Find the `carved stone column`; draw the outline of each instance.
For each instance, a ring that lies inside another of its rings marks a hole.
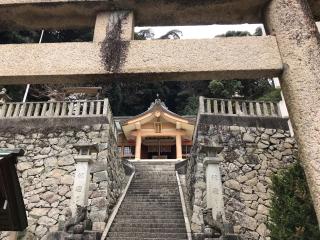
[[[201,145],[201,151],[207,155],[204,159],[203,165],[204,165],[206,173],[206,188],[207,208],[212,208],[212,215],[215,220],[217,215],[220,212],[223,218],[225,220],[225,215],[223,197],[223,189],[220,170],[219,164],[224,160],[217,155],[223,150],[223,147],[218,145],[213,146],[207,145]]]
[[[97,156],[97,152],[98,150],[96,145],[78,145],[74,147],[79,148],[79,155],[75,156],[76,165],[76,169],[74,179],[73,192],[71,200],[70,208],[73,216],[75,216],[77,205],[82,206],[88,206],[88,196],[90,180],[90,172],[91,164],[96,160]]]
[[[320,43],[319,34],[309,6],[307,0],[272,0],[267,7],[265,13],[266,26],[269,33],[276,36],[280,52],[284,65],[284,69],[280,79],[283,92],[287,105],[293,128],[299,147],[299,155],[304,167],[319,223],[320,223],[320,139],[319,137],[320,131]]]

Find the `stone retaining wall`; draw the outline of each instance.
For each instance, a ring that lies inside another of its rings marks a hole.
[[[64,221],[66,213],[69,209],[75,170],[75,163],[74,156],[79,153],[72,145],[84,143],[96,143],[100,146],[96,164],[94,162],[91,172],[91,179],[89,193],[89,215],[95,226],[103,227],[125,184],[125,175],[120,158],[118,154],[117,145],[113,136],[110,132],[108,124],[95,124],[90,126],[86,125],[79,128],[73,128],[49,129],[38,131],[29,131],[22,134],[18,134],[4,130],[0,130],[0,148],[21,148],[25,150],[25,155],[18,158],[17,170],[24,198],[29,224],[26,235],[31,239],[45,239],[45,235],[50,231],[57,231],[59,223]],[[6,239],[7,233],[3,232],[0,239]]]
[[[266,227],[266,222],[268,219],[268,208],[270,205],[270,196],[271,192],[269,187],[271,183],[271,176],[279,170],[294,162],[297,154],[297,147],[294,138],[291,137],[288,131],[281,130],[249,127],[227,126],[221,126],[209,125],[199,131],[197,144],[203,142],[218,141],[225,147],[221,154],[224,159],[220,166],[223,184],[224,202],[226,218],[229,222],[233,223],[235,232],[240,234],[243,240],[261,240],[268,239],[268,231]],[[186,179],[187,179],[188,195],[193,211],[190,221],[192,230],[196,235],[202,232],[203,224],[202,209],[206,208],[206,194],[205,173],[203,165],[204,154],[199,153],[199,145],[195,145],[192,152],[192,155],[188,162]]]

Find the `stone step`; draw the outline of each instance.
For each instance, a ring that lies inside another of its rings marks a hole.
[[[130,194],[128,195],[128,199],[135,199],[133,198],[141,199],[146,198],[144,199],[157,200],[155,199],[161,200],[168,199],[166,200],[171,200],[180,199],[179,195],[177,194],[171,194],[168,196],[167,197],[165,193],[161,193],[157,194]]]
[[[132,196],[128,196],[128,198],[123,201],[126,202],[180,202],[180,196],[176,196],[174,195],[170,197],[160,196],[140,196],[130,195]]]
[[[138,180],[132,183],[133,184],[140,184],[138,185],[144,184],[148,184],[148,183],[150,184],[150,188],[153,187],[157,186],[158,185],[164,185],[171,186],[169,185],[173,186],[178,183],[176,181],[172,181],[172,182],[167,179],[164,179],[160,181],[161,180],[148,179],[150,180],[143,180],[143,181],[139,179]]]
[[[148,188],[145,186],[137,186],[135,187],[130,188],[129,187],[128,192],[131,191],[131,192],[138,191],[155,192],[153,193],[162,192],[178,192],[178,188],[171,187],[167,188],[166,187],[152,188]]]
[[[187,237],[186,233],[164,233],[137,232],[109,232],[108,235],[110,237],[121,237],[123,240],[123,237],[140,238],[138,239],[145,238],[153,238],[157,239],[161,238],[166,239],[186,239]]]
[[[141,200],[129,201],[127,200],[123,201],[122,206],[123,207],[124,207],[128,205],[133,204],[133,206],[137,206],[153,204],[155,205],[156,204],[164,206],[167,206],[173,204],[178,206],[181,205],[180,199],[179,201],[178,199],[175,201],[163,201],[155,200],[157,201],[152,201],[145,199]]]
[[[156,188],[137,187],[133,188],[129,188],[128,191],[129,192],[140,192],[145,193],[143,192],[150,193],[167,192],[178,192],[178,188],[171,187],[169,188],[162,187]]]
[[[135,182],[133,183],[142,183],[159,184],[176,184],[176,181],[173,179],[166,177],[163,176],[158,178],[159,179],[155,179],[158,177],[154,176],[151,176],[153,177],[147,178],[142,176],[141,178],[137,178]],[[143,178],[145,179],[140,179]]]
[[[133,184],[129,187],[132,188],[138,188],[155,189],[165,188],[172,189],[177,189],[177,186],[174,185],[177,183],[166,184],[168,183],[164,184],[157,183],[153,184],[149,183],[150,184],[146,183],[140,183],[136,184]]]
[[[131,197],[129,198],[124,201],[125,203],[130,202],[147,202],[154,203],[152,202],[157,203],[169,203],[171,202],[176,203],[180,202],[180,199],[178,197],[172,198],[146,198]]]
[[[139,177],[144,176],[152,178],[153,176],[153,178],[157,176],[159,177],[163,176],[164,177],[169,177],[173,179],[177,176],[176,175],[174,171],[145,171],[137,170],[136,168],[136,173],[135,178]]]
[[[120,217],[124,215],[131,216],[152,216],[162,218],[160,217],[165,216],[170,218],[170,216],[173,217],[179,217],[183,216],[183,214],[182,210],[173,210],[170,212],[168,211],[164,212],[160,210],[156,211],[143,211],[141,210],[140,212],[136,211],[134,211],[126,209],[123,209],[118,212],[119,216]]]
[[[164,200],[164,199],[171,200],[178,199],[181,197],[177,194],[173,194],[167,195],[160,193],[158,194],[128,194],[128,199],[145,199],[143,198],[150,199],[155,199]]]
[[[154,215],[150,214],[129,214],[125,212],[121,213],[118,212],[118,219],[124,219],[128,218],[135,219],[174,219],[183,218],[183,215],[181,211],[181,213],[169,214],[158,214]]]
[[[159,227],[163,229],[166,228],[175,228],[173,229],[180,228],[185,228],[185,226],[184,222],[180,221],[182,222],[178,222],[166,223],[167,222],[159,223],[148,223],[128,222],[130,223],[126,222],[127,223],[116,222],[113,226],[115,229],[128,227],[135,228],[142,228],[146,229],[151,228],[159,228]]]
[[[128,196],[142,196],[149,195],[151,197],[160,197],[168,195],[169,196],[175,197],[179,196],[178,191],[157,191],[147,190],[149,191],[143,190],[130,190],[127,192]]]
[[[167,208],[177,207],[181,208],[181,203],[177,201],[178,202],[137,202],[139,203],[133,202],[124,202],[122,203],[122,207],[128,207],[135,208],[144,207],[152,209],[156,207]]]
[[[133,237],[135,238],[131,237],[108,237],[107,240],[130,240],[128,239],[133,240],[166,240],[170,239],[181,240],[186,240],[186,238],[175,238],[177,237],[171,238],[167,238],[169,237],[163,238],[146,238],[142,237],[144,238],[139,237],[137,238]]]
[[[151,171],[155,171],[162,172],[160,171],[167,172],[175,172],[175,166],[171,166],[167,165],[162,166],[156,165],[157,166],[147,165],[137,165],[136,164],[135,169],[140,171],[142,172]]]
[[[165,202],[169,203],[171,202],[176,203],[180,202],[180,199],[178,197],[172,198],[149,198],[143,197],[145,198],[140,197],[142,198],[135,197],[131,197],[124,201],[125,203],[130,202],[140,202],[161,203]]]
[[[155,197],[160,197],[168,195],[169,196],[179,196],[178,191],[159,191],[147,190],[149,191],[143,190],[130,190],[127,192],[128,196],[144,196],[149,195],[150,197],[154,196]]]
[[[152,183],[148,182],[144,183],[135,183],[137,182],[130,184],[130,188],[138,187],[149,188],[147,189],[160,188],[177,188],[177,186],[173,185],[177,183],[176,182],[168,184],[167,182],[162,184],[160,183]]]
[[[180,233],[185,233],[187,229],[179,227],[175,228],[167,228],[159,226],[155,227],[157,228],[152,228],[134,227],[120,227],[114,226],[113,228],[112,226],[109,232],[111,233],[114,232],[119,232],[126,233],[124,232],[133,233],[139,232],[142,233]]]
[[[126,218],[120,219],[122,218],[117,218],[114,220],[114,224],[118,224],[116,223],[123,224],[161,224],[168,224],[183,223],[184,225],[184,219],[181,219],[180,217],[178,218],[172,218],[168,219],[163,218],[163,219],[156,218],[152,219],[148,218],[149,219],[144,218],[140,219],[130,219]]]
[[[135,205],[127,204],[122,207],[122,209],[129,210],[135,209],[136,210],[147,210],[145,211],[159,210],[159,211],[165,208],[166,209],[171,210],[182,210],[181,206],[177,205],[179,204],[173,205],[166,205],[168,206],[160,205],[153,206],[145,205]]]
[[[152,179],[155,179],[157,177],[166,178],[170,178],[168,179],[174,180],[176,178],[176,174],[173,172],[162,172],[152,171],[148,171],[144,172],[142,171],[138,173],[137,172],[134,178],[139,178],[144,177]]]
[[[145,239],[149,240],[180,239],[187,239],[186,230],[177,181],[176,178],[174,163],[160,163],[140,162],[134,164],[136,169],[136,173],[120,208],[112,225],[107,239],[122,240],[130,239],[133,240],[140,240]]]

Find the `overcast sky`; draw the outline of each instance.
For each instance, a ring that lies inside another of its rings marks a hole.
[[[175,29],[182,31],[183,35],[180,39],[199,39],[212,38],[217,35],[226,33],[226,32],[231,30],[238,31],[249,31],[250,33],[254,33],[257,27],[261,27],[264,25],[260,24],[242,24],[240,25],[216,25],[194,26],[186,26],[152,27],[136,27],[135,30],[137,32],[143,29],[147,29],[151,28],[152,30],[155,34],[155,38],[157,38],[165,34],[169,31]]]

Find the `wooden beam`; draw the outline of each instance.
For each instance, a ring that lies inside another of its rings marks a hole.
[[[196,40],[165,40],[143,41],[126,41],[121,56],[113,56],[119,58],[119,62],[114,66],[114,59],[103,60],[104,51],[110,51],[100,43],[87,42],[83,43],[59,43],[35,44],[16,44],[0,45],[0,84],[50,83],[73,82],[112,79],[129,79],[133,81],[137,79],[154,80],[199,80],[222,79],[250,79],[264,77],[276,77],[282,72],[282,63],[275,38],[271,36],[266,37],[248,37],[220,38]]]

